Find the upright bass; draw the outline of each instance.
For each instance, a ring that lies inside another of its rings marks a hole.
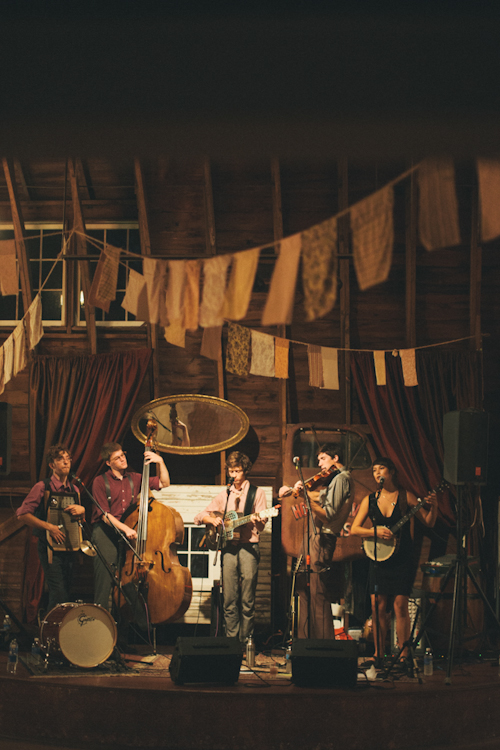
[[[126,558],[121,571],[121,585],[130,591],[132,583],[136,593],[134,598],[142,599],[146,608],[148,622],[154,626],[174,621],[183,615],[190,605],[192,594],[192,581],[190,571],[179,564],[177,546],[182,544],[184,536],[184,525],[180,514],[174,509],[155,500],[149,490],[149,464],[144,463],[140,499],[127,516],[122,519],[124,523],[137,531],[137,537],[135,551],[127,549]],[[154,450],[158,426],[154,420],[150,419],[147,424],[146,450]],[[118,589],[116,595],[125,615],[130,617],[129,609]]]

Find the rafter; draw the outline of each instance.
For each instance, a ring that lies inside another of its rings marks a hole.
[[[13,160],[5,158],[2,159],[5,177],[8,189],[13,223],[19,269],[24,312],[27,311],[33,299],[33,295],[29,268],[29,264],[25,242],[25,230],[23,217],[16,184]]]

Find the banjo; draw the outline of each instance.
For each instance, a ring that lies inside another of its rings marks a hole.
[[[393,535],[390,539],[383,539],[378,536],[379,529],[386,528],[381,526],[376,527],[377,531],[376,558],[375,557],[375,539],[371,537],[363,539],[363,547],[366,554],[371,560],[377,560],[377,562],[383,562],[390,558],[396,550],[399,544],[399,539],[396,535],[402,526],[416,514],[426,501],[419,498],[417,504],[410,509],[400,520],[391,527],[389,527]]]

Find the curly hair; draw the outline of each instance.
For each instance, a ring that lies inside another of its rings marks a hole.
[[[252,463],[248,457],[244,453],[237,451],[233,451],[227,456],[226,465],[227,469],[235,468],[241,466],[245,474],[246,475],[250,470],[252,466]]]
[[[72,458],[71,453],[66,445],[60,443],[50,446],[46,455],[47,462],[50,466],[55,460],[61,458],[62,453],[68,453],[70,459]]]

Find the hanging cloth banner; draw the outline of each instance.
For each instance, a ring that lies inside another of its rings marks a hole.
[[[327,314],[335,304],[337,292],[337,267],[338,263],[337,246],[337,219],[333,218],[313,227],[302,233],[302,273],[304,293],[304,304],[307,320],[312,321]]]
[[[167,261],[160,260],[149,257],[143,257],[143,272],[146,283],[147,291],[148,313],[147,322],[154,324],[158,324],[165,325],[167,321],[167,315],[165,311],[165,286],[167,270]]]
[[[88,300],[89,304],[109,312],[110,302],[114,300],[116,296],[116,292],[118,275],[119,260],[121,249],[107,244],[101,252],[90,290]]]
[[[268,377],[275,377],[275,363],[274,340],[274,336],[251,330],[251,359],[250,374]]]
[[[14,347],[13,370],[13,375],[14,377],[27,366],[26,348],[26,340],[24,322],[22,319],[13,331]]]
[[[15,240],[0,240],[0,261],[2,270],[0,276],[0,291],[3,296],[13,295],[17,295],[19,290],[16,255],[16,249]]]
[[[391,266],[394,240],[393,211],[394,195],[392,186],[380,190],[353,206],[350,212],[354,262],[359,288],[365,290],[387,280]]]
[[[276,337],[275,340],[275,378],[288,379],[289,375],[289,341],[290,340]]]
[[[224,318],[232,320],[240,320],[246,316],[252,292],[260,254],[260,247],[234,254],[232,264],[230,280],[226,291],[222,313]]]
[[[418,170],[419,192],[419,232],[420,240],[428,251],[452,246],[460,244],[458,205],[455,186],[455,171],[452,159],[443,159],[437,160],[427,159],[422,162]]]
[[[5,389],[4,374],[4,348],[2,345],[0,348],[0,395],[2,395]]]
[[[183,307],[183,324],[185,329],[192,331],[196,331],[198,327],[199,315],[200,285],[201,264],[199,260],[187,260],[185,266],[185,277]]]
[[[478,159],[477,164],[479,188],[481,219],[481,237],[483,241],[488,241],[493,239],[500,235],[500,160]]]
[[[28,309],[28,324],[29,340],[28,344],[30,349],[32,349],[38,344],[44,333],[42,321],[42,307],[40,294],[38,292]]]
[[[221,255],[203,261],[203,283],[202,300],[200,308],[199,318],[200,326],[204,328],[218,327],[223,325],[224,320],[221,312],[223,307],[227,281],[227,271],[232,259],[232,255]]]
[[[403,376],[405,386],[409,387],[418,386],[415,352],[415,349],[408,349],[406,350],[400,350],[399,352],[401,360]]]
[[[321,347],[322,370],[323,376],[323,388],[335,390],[339,390],[338,354],[338,350],[333,348]]]
[[[185,348],[185,329],[182,324],[181,320],[177,320],[164,327],[164,337],[167,342],[178,347]]]
[[[262,317],[262,326],[277,325],[286,325],[291,324],[293,316],[293,308],[302,241],[301,235],[297,234],[280,241],[279,255],[274,268],[269,291]]]
[[[376,376],[376,381],[378,386],[386,386],[386,374],[385,351],[375,350],[373,353],[375,370]]]
[[[250,330],[234,323],[229,323],[228,330],[228,337],[226,363],[226,370],[241,377],[246,377],[249,372],[249,361],[251,334]]]
[[[217,326],[203,329],[203,333],[200,354],[205,357],[215,361],[219,361],[222,355],[222,347],[221,343],[222,337],[222,326]]]
[[[141,274],[130,268],[128,282],[125,295],[121,305],[126,310],[134,316],[137,320],[144,321],[148,320],[149,316],[149,312],[147,290],[147,285],[145,277]]]
[[[4,365],[3,369],[4,371],[4,386],[12,379],[13,375],[14,353],[14,339],[12,333],[6,340],[3,345],[4,357]]]
[[[323,377],[323,368],[321,350],[321,346],[312,345],[308,345],[309,380],[309,386],[321,388],[324,384]]]

